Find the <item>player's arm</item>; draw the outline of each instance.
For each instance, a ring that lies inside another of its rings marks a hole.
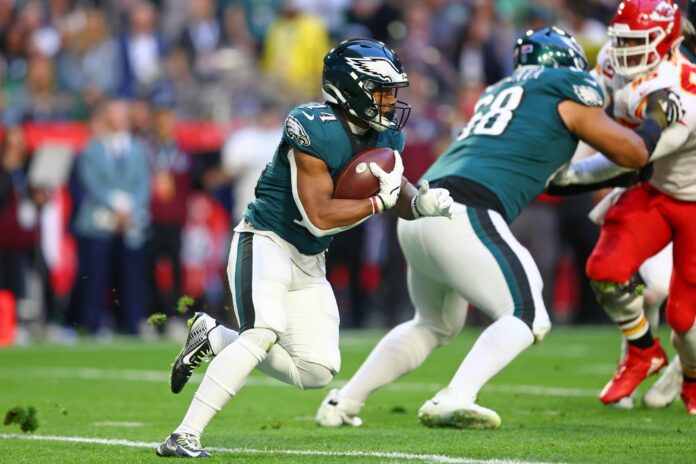
[[[633,130],[624,127],[609,117],[601,107],[589,107],[567,99],[559,104],[558,109],[560,115],[569,131],[579,138],[607,156],[611,160],[620,166],[635,169],[640,168],[648,162],[650,153],[643,138]]]
[[[613,120],[599,107],[590,107],[568,100],[561,102],[558,106],[559,113],[567,128],[580,139],[597,149],[618,165],[627,168],[637,169],[647,164],[660,139],[663,130],[671,123],[680,120],[684,114],[677,96],[668,90],[659,90],[650,94],[647,99],[644,122],[637,129],[633,130],[627,129]]]
[[[370,199],[354,200],[332,198],[334,185],[326,163],[322,160],[309,154],[295,150],[294,156],[296,171],[292,176],[293,192],[297,206],[304,220],[305,225],[313,235],[318,236],[330,235],[352,227],[358,224],[374,214],[373,205],[374,201]]]

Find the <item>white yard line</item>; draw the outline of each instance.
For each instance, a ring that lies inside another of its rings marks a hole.
[[[224,453],[269,455],[281,455],[343,457],[365,457],[383,459],[406,460],[450,464],[544,464],[539,462],[497,459],[479,459],[432,454],[420,454],[389,452],[334,451],[325,451],[301,449],[265,449],[208,447],[209,451]],[[42,435],[0,434],[0,439],[48,441],[72,443],[119,446],[150,449],[153,453],[159,443],[134,441],[119,439],[115,439]]]
[[[0,371],[0,378],[16,379],[22,377],[92,380],[127,381],[165,383],[169,382],[169,373],[164,371],[123,369],[44,367],[34,367],[30,368],[12,368]],[[540,386],[532,385],[515,385],[493,384],[485,386],[483,391],[505,394],[525,394],[539,396],[572,397],[594,397],[598,396],[598,391],[591,389]],[[435,392],[445,386],[437,383],[403,382],[397,382],[384,388],[395,391],[428,391]],[[289,386],[269,377],[251,376],[245,384],[266,387],[287,387]],[[202,374],[194,374],[189,383],[200,383]],[[331,386],[341,386],[345,381],[334,381]]]
[[[141,422],[129,422],[107,421],[101,421],[99,422],[94,422],[93,425],[99,427],[130,427],[128,428],[137,427],[141,427],[145,424]]]

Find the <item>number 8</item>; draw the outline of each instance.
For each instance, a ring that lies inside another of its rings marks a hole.
[[[489,108],[485,113],[477,112],[473,117],[458,139],[461,140],[472,134],[497,136],[502,134],[505,130],[513,117],[513,112],[520,105],[524,90],[522,86],[515,86],[504,90],[495,98]],[[490,95],[480,100],[478,106],[485,106],[493,97]]]

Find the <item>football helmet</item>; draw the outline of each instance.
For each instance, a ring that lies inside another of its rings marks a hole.
[[[340,43],[324,57],[322,94],[328,102],[338,105],[350,114],[369,124],[375,130],[382,131],[389,129],[398,131],[402,129],[410,114],[411,106],[397,99],[395,105],[380,101],[373,96],[378,90],[396,89],[408,86],[409,81],[402,64],[395,52],[382,42],[369,39],[352,39]]]
[[[525,35],[517,40],[514,50],[513,64],[514,68],[522,66],[535,65],[554,68],[563,67],[572,67],[587,70],[587,58],[580,44],[568,33],[558,27],[546,27],[540,29],[527,31]]]
[[[633,79],[655,68],[681,41],[681,14],[678,7],[673,0],[624,0],[619,6],[608,30],[612,45],[607,52],[613,66],[620,75]]]

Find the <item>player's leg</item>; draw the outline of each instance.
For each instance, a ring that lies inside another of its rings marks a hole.
[[[530,254],[514,237],[500,214],[488,210],[468,208],[466,212],[471,228],[471,233],[460,263],[444,255],[436,257],[452,286],[462,294],[475,306],[495,319],[494,323],[485,329],[463,361],[447,388],[439,393],[421,408],[421,418],[428,414],[431,425],[453,425],[459,427],[481,428],[496,427],[501,423],[499,417],[477,411],[473,408],[442,406],[459,402],[473,404],[481,388],[523,351],[536,341],[540,341],[550,328],[550,323],[543,301],[541,276]],[[431,411],[444,410],[450,407],[449,413],[433,418]],[[489,420],[482,420],[487,414]]]
[[[689,414],[696,414],[696,244],[693,239],[696,234],[696,203],[679,203],[674,210],[668,212],[670,221],[676,230],[674,241],[674,266],[670,290],[670,297],[667,303],[666,314],[666,319],[673,330],[672,340],[681,360],[683,379],[681,395]]]
[[[180,393],[195,369],[204,363],[209,361],[219,353],[228,345],[238,339],[239,333],[220,324],[217,320],[202,312],[197,312],[188,321],[189,330],[183,347],[175,359],[170,375],[170,386],[173,393]]]
[[[200,446],[200,435],[213,417],[242,386],[252,370],[262,362],[277,339],[277,334],[285,331],[285,299],[292,277],[292,263],[287,253],[268,238],[247,232],[236,233],[233,239],[228,268],[228,273],[235,311],[240,327],[240,336],[220,352],[211,363],[181,424],[157,450],[160,456],[199,456],[207,453]]]
[[[287,328],[279,337],[278,342],[273,346],[265,360],[258,366],[260,370],[281,381],[302,389],[312,389],[325,387],[331,381],[340,368],[339,335],[339,317],[337,304],[331,286],[325,278],[302,276],[300,269],[295,269],[297,278],[293,284],[299,283],[301,287],[289,292],[286,297],[287,315]]]
[[[661,195],[650,186],[634,188],[624,193],[615,205],[607,212],[598,242],[587,264],[586,269],[598,299],[610,317],[619,327],[627,341],[628,351],[616,374],[605,387],[600,396],[602,402],[610,404],[629,396],[647,376],[657,372],[666,364],[666,356],[657,339],[653,337],[643,308],[644,302],[641,289],[634,277],[640,265],[650,257],[655,255],[668,244],[672,236],[671,228],[656,205],[661,201]]]
[[[660,309],[668,295],[672,271],[672,254],[673,246],[671,242],[667,247],[641,265],[639,273],[645,283],[644,298],[644,310],[652,330],[658,328]],[[643,397],[643,404],[649,408],[663,408],[671,404],[678,396],[682,387],[682,370],[679,357],[677,354],[661,373],[659,378],[646,392]]]
[[[672,245],[671,243],[656,255],[650,258],[641,265],[638,272],[640,282],[644,285],[643,294],[643,309],[651,331],[656,330],[659,325],[659,317],[660,309],[667,297],[672,271]],[[662,371],[659,378],[646,393],[643,398],[644,404],[650,408],[660,408],[669,405],[679,393],[681,389],[681,374],[677,378],[673,374],[673,369],[668,368]],[[618,409],[632,409],[635,405],[635,391],[631,394],[612,404]],[[620,359],[622,362],[628,352],[627,338],[621,337]]]
[[[419,366],[437,346],[445,343],[460,331],[465,321],[468,303],[440,279],[436,280],[439,272],[428,263],[420,229],[428,224],[422,221],[399,221],[398,232],[399,241],[408,262],[408,290],[416,311],[415,318],[393,328],[377,345],[346,385],[339,390],[332,390],[323,401],[315,417],[320,426],[336,426],[344,424],[357,426],[363,422],[356,416],[371,393],[392,382]],[[456,237],[458,225],[450,220],[440,231],[440,244],[448,243],[450,234]],[[457,253],[457,247],[449,247],[451,253]]]

